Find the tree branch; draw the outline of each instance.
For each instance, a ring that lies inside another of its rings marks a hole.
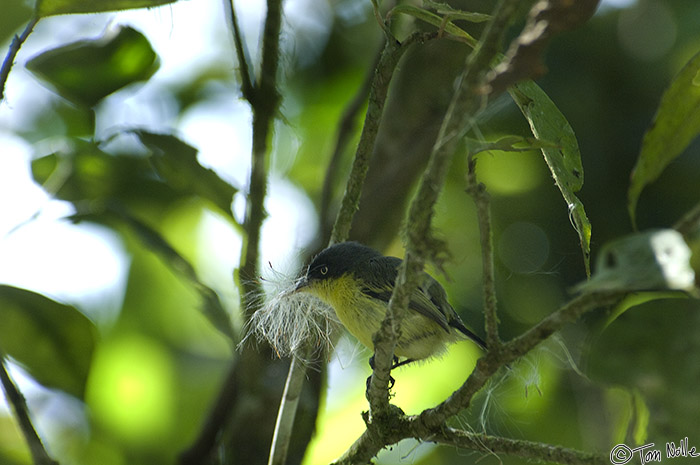
[[[253,100],[254,90],[256,86],[254,76],[251,72],[252,61],[250,57],[249,51],[243,39],[242,33],[239,26],[235,10],[234,0],[224,0],[224,5],[230,20],[233,33],[233,37],[236,54],[239,63],[241,79],[241,89],[243,97],[250,102]]]
[[[370,410],[373,415],[383,415],[389,408],[387,384],[396,341],[400,332],[402,316],[408,307],[411,293],[417,286],[427,256],[435,254],[436,242],[431,233],[431,225],[434,206],[442,189],[451,158],[455,151],[461,136],[468,128],[469,121],[485,102],[486,96],[481,91],[492,62],[498,54],[502,36],[516,11],[518,2],[513,0],[501,0],[496,7],[493,19],[488,25],[481,40],[467,59],[458,87],[446,114],[417,193],[411,204],[407,220],[407,238],[405,259],[400,267],[386,317],[374,338],[374,369],[369,389]]]
[[[0,69],[0,102],[4,101],[5,93],[5,86],[11,69],[14,63],[15,58],[21,47],[33,30],[40,18],[36,17],[33,17],[29,22],[23,31],[20,36],[15,35],[13,39]]]
[[[484,305],[486,340],[488,350],[498,352],[501,345],[498,328],[497,303],[496,297],[492,231],[491,224],[490,198],[483,184],[478,183],[476,176],[476,160],[471,153],[468,158],[467,186],[466,191],[474,200],[479,224],[483,278],[482,282]]]
[[[445,445],[449,445],[465,449],[479,451],[489,454],[505,454],[548,463],[554,462],[570,465],[602,465],[607,464],[607,458],[596,454],[583,452],[564,447],[529,441],[477,434],[451,428],[442,428],[439,432],[423,439],[433,441]]]
[[[329,226],[330,222],[329,213],[330,205],[334,187],[336,183],[336,176],[343,153],[356,126],[355,122],[357,115],[366,99],[375,81],[376,71],[379,66],[380,60],[383,55],[385,48],[383,43],[381,48],[377,53],[373,61],[370,69],[357,92],[344,111],[338,127],[335,146],[326,170],[322,189],[319,214],[322,229],[321,236],[324,240],[330,236]]]
[[[378,62],[370,89],[369,100],[362,131],[345,191],[335,222],[331,235],[330,244],[344,241],[348,238],[353,216],[357,210],[362,189],[375,143],[391,79],[395,69],[400,59],[411,44],[425,38],[424,34],[415,33],[400,43],[395,40],[387,40]]]
[[[0,380],[7,399],[13,409],[21,430],[29,447],[32,458],[35,465],[58,465],[58,462],[53,460],[47,452],[31,421],[25,398],[16,386],[10,376],[5,364],[5,354],[0,350]]]

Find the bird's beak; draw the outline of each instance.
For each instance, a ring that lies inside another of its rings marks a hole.
[[[307,276],[303,276],[298,280],[296,285],[293,291],[293,293],[305,291],[303,290],[309,286],[310,282]]]

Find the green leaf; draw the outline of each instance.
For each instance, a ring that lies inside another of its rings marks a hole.
[[[675,78],[663,95],[659,107],[651,125],[644,136],[638,160],[632,172],[631,181],[628,193],[628,211],[632,222],[636,227],[636,208],[639,197],[644,187],[657,179],[669,163],[681,154],[690,143],[700,132],[700,52],[689,61]]]
[[[92,13],[140,8],[149,8],[170,3],[174,3],[177,0],[37,0],[36,8],[37,16],[42,17],[53,15],[87,13]]]
[[[464,141],[467,151],[473,155],[486,151],[522,152],[545,148],[558,148],[555,144],[545,141],[513,135],[509,135],[501,138],[495,141],[483,141],[469,138],[465,138]]]
[[[210,201],[229,217],[233,218],[231,206],[236,189],[219,177],[213,170],[205,168],[197,162],[197,150],[179,139],[173,135],[152,133],[144,130],[131,130],[151,152],[151,159],[159,175],[163,177],[172,188],[184,194],[195,195]]]
[[[147,157],[124,155],[110,155],[101,150],[96,143],[70,138],[63,152],[49,155],[32,161],[32,172],[34,179],[50,193],[60,199],[69,201],[77,205],[81,202],[88,202],[94,204],[115,203],[123,207],[138,205],[145,199],[154,206],[167,204],[182,196],[165,183],[160,180],[150,164]]]
[[[40,78],[52,85],[61,96],[75,103],[91,107],[110,94],[130,84],[148,79],[158,68],[158,58],[147,39],[139,32],[129,27],[121,27],[109,30],[100,38],[79,41],[47,51],[31,59],[27,64],[27,68]]]
[[[74,307],[62,304],[34,292],[5,285],[0,285],[0,341],[3,351],[27,369],[31,376],[44,386],[60,389],[82,399],[98,332],[92,322]]]
[[[583,185],[583,169],[578,144],[573,130],[564,116],[541,88],[531,81],[523,81],[509,88],[509,93],[514,100],[529,123],[533,134],[537,140],[557,145],[554,147],[542,147],[541,151],[555,181],[568,205],[571,223],[578,234],[583,255],[587,275],[590,275],[590,247],[591,225],[588,219],[583,205],[574,193],[581,189]]]

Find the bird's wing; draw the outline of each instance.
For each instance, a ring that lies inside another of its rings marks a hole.
[[[445,331],[450,332],[450,321],[456,318],[460,324],[459,318],[447,301],[444,289],[431,277],[423,271],[423,283],[412,293],[409,304],[409,308],[416,311],[439,324]],[[376,257],[369,260],[367,267],[368,272],[363,291],[368,296],[388,303],[392,294],[398,270],[402,260],[395,257]]]

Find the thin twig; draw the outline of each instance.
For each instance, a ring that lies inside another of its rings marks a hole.
[[[475,203],[480,233],[480,237],[482,265],[482,289],[484,304],[486,339],[488,350],[497,352],[500,348],[501,342],[499,337],[494,265],[493,242],[491,223],[490,198],[483,184],[479,183],[476,178],[476,159],[470,154],[468,161],[467,184],[467,193],[473,198]]]
[[[242,32],[239,26],[236,14],[234,0],[224,0],[224,6],[229,16],[233,33],[234,44],[239,65],[241,78],[241,90],[245,99],[252,103],[253,96],[256,85],[255,81],[255,77],[251,72],[253,64],[247,47],[243,38]]]
[[[387,315],[374,338],[374,369],[369,389],[370,409],[373,415],[381,415],[389,408],[387,384],[394,346],[399,334],[402,315],[408,307],[410,296],[419,283],[419,278],[427,256],[434,252],[435,241],[431,233],[433,209],[445,180],[451,159],[461,135],[467,130],[469,121],[485,102],[487,96],[481,93],[491,63],[497,55],[502,36],[516,11],[518,2],[514,0],[501,0],[496,7],[493,20],[489,23],[482,38],[468,58],[457,89],[447,111],[429,159],[428,165],[410,207],[407,222],[406,256],[399,270]]]
[[[382,47],[378,50],[370,68],[361,85],[353,98],[349,103],[344,111],[338,127],[335,146],[326,170],[322,189],[319,216],[321,220],[321,225],[322,229],[321,238],[328,238],[330,233],[328,230],[329,222],[329,212],[331,200],[336,181],[336,177],[344,151],[356,126],[357,115],[367,98],[374,80],[375,71],[378,67],[384,48],[383,42]]]
[[[15,35],[11,43],[7,54],[0,68],[0,102],[2,102],[5,96],[5,86],[11,69],[14,63],[15,58],[21,47],[33,30],[40,18],[34,16],[29,22],[23,31],[20,36]]]
[[[0,351],[0,381],[6,397],[13,409],[21,430],[29,447],[32,458],[35,465],[58,465],[58,462],[52,459],[47,452],[31,421],[28,408],[24,397],[14,383],[7,370],[5,363],[5,354]]]
[[[360,196],[373,151],[391,79],[397,64],[410,45],[424,37],[422,34],[417,33],[410,36],[401,43],[391,40],[387,41],[378,62],[370,91],[368,106],[362,130],[343,198],[335,221],[330,240],[331,244],[347,240],[352,222],[353,217],[359,206]]]
[[[252,279],[257,273],[261,227],[266,216],[264,201],[267,194],[267,164],[268,144],[274,119],[280,103],[280,97],[277,87],[277,74],[279,59],[279,39],[281,26],[282,6],[281,0],[267,0],[267,14],[263,31],[262,60],[260,76],[249,100],[253,114],[253,134],[249,188],[244,225],[245,237],[239,270],[240,281],[244,311],[246,322],[255,310],[255,306],[245,302],[246,298],[257,294],[258,283]],[[244,61],[243,57],[238,59]]]

